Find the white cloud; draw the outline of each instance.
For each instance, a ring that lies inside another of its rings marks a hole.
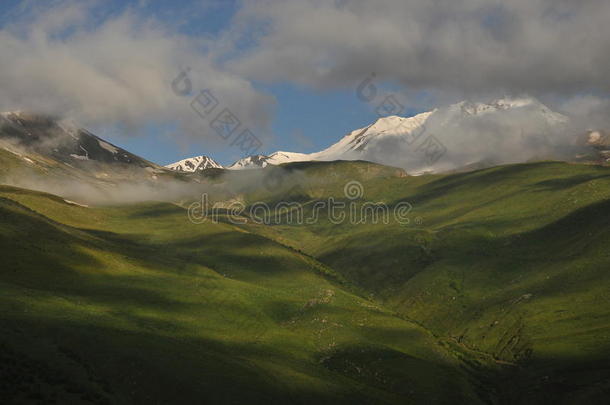
[[[210,88],[221,102],[232,110],[246,126],[263,129],[268,123],[271,99],[255,90],[247,80],[219,68],[205,48],[211,42],[181,35],[158,21],[140,17],[136,11],[128,9],[120,14],[101,14],[95,3],[63,2],[52,2],[51,8],[32,5],[16,15],[14,20],[0,30],[0,110],[19,109],[71,117],[86,125],[120,125],[135,130],[148,124],[174,122],[181,126],[182,131],[198,138],[211,132],[207,124],[189,108],[189,98],[178,98],[171,88],[171,82],[185,66],[189,66],[194,95],[199,89]]]

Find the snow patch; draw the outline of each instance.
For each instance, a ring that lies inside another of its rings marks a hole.
[[[98,144],[104,149],[114,154],[117,154],[119,150],[115,147],[112,145],[101,140],[98,140]]]
[[[90,208],[89,207],[88,205],[78,203],[70,200],[64,199],[64,203],[65,202],[68,204],[77,206],[86,208]]]

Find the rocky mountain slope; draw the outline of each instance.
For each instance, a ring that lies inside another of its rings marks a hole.
[[[21,112],[0,113],[0,183],[60,194],[80,201],[113,202],[148,199],[165,200],[191,191],[193,183],[197,184],[202,176],[186,173],[179,173],[160,166],[102,139],[72,122],[51,117]]]
[[[113,164],[124,164],[142,168],[148,167],[155,168],[159,166],[112,144],[79,127],[75,123],[51,117],[20,112],[6,112],[0,114],[0,140],[5,146],[18,148],[39,154],[70,165],[81,165],[85,162],[90,161]]]

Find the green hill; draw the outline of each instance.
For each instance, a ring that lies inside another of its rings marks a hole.
[[[191,224],[182,205],[151,203],[87,208],[51,195],[10,187],[0,187],[0,248],[4,259],[0,277],[0,348],[0,396],[9,402],[132,403],[396,403],[604,403],[610,391],[610,284],[609,224],[610,168],[549,162],[504,166],[467,173],[410,177],[400,170],[363,162],[295,163],[259,171],[221,173],[214,177],[212,201],[239,201],[251,207],[254,203],[300,202],[308,218],[317,203],[331,198],[347,203],[383,202],[390,208],[407,201],[412,207],[407,222],[333,223],[323,210],[316,222],[289,223],[287,211],[276,211],[278,221],[258,225],[252,218],[237,226],[222,215],[220,223]],[[361,184],[363,195],[353,201],[345,197],[344,186],[352,180]]]
[[[195,225],[188,222],[184,209],[174,205],[153,203],[119,207],[93,208],[80,207],[53,196],[4,186],[0,191],[0,248],[4,259],[0,276],[1,374],[0,397],[6,402],[109,403],[401,403],[407,398],[415,402],[449,403],[478,401],[467,374],[459,368],[459,361],[423,328],[354,293],[330,270],[313,259],[268,239],[226,224]]]
[[[390,207],[400,201],[408,201],[413,207],[409,224],[390,223],[334,224],[323,214],[316,224],[261,226],[250,224],[248,228],[301,250],[341,273],[344,277],[399,314],[420,324],[451,345],[481,356],[480,379],[495,386],[497,398],[506,403],[580,403],[587,401],[603,403],[610,390],[610,256],[607,251],[610,241],[610,168],[549,162],[504,166],[467,173],[438,176],[404,177],[389,172],[370,179],[368,164],[342,162],[332,166],[342,175],[309,186],[303,193],[313,201],[320,193],[345,199],[342,188],[347,181],[357,180],[364,186],[364,200],[385,202]],[[316,176],[317,167],[301,167],[301,177]],[[502,365],[500,372],[491,372],[486,368],[493,363]]]

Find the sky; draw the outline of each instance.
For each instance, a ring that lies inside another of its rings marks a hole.
[[[161,165],[192,156],[206,154],[226,165],[245,155],[243,145],[236,141],[243,134],[257,137],[258,153],[281,151],[315,152],[331,145],[352,130],[371,124],[379,117],[376,108],[385,97],[393,94],[403,107],[397,113],[407,116],[464,99],[479,101],[507,96],[534,96],[558,111],[576,116],[588,125],[607,126],[610,59],[610,3],[605,0],[510,0],[439,0],[434,2],[410,0],[238,0],[146,1],[5,0],[0,3],[0,111],[23,110],[52,114],[75,120],[103,138]],[[222,134],[214,126],[215,119],[226,112],[240,125]],[[202,101],[201,95],[215,107],[205,114],[192,108],[194,100]],[[363,97],[359,90],[364,82],[375,87],[375,97]]]

